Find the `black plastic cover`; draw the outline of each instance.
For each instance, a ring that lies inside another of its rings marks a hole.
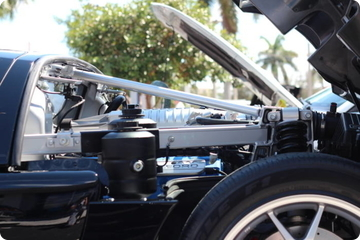
[[[250,0],[253,5],[263,14],[284,34],[294,28],[304,35],[317,50],[308,60],[313,66],[322,76],[325,80],[346,91],[353,89],[356,93],[360,93],[360,75],[359,71],[360,67],[358,60],[360,53],[360,26],[359,5],[356,1],[348,0]]]
[[[340,156],[355,160],[359,160],[360,148],[360,115],[352,113],[342,113],[339,118],[339,124],[336,124],[335,132],[334,133],[330,140],[324,140],[320,142],[319,146],[324,147],[323,152]],[[324,132],[330,132],[332,131],[326,130]]]

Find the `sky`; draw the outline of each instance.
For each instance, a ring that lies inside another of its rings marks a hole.
[[[81,5],[80,1],[76,0],[63,0],[59,1],[49,0],[28,0],[28,4],[21,4],[16,12],[13,20],[6,19],[0,20],[0,28],[2,33],[0,39],[0,48],[5,49],[30,50],[45,53],[50,53],[70,55],[71,54],[65,43],[64,34],[66,30],[65,25],[58,24],[55,19],[57,18],[66,19],[70,14],[72,9],[79,9]],[[107,2],[113,2],[124,3],[132,1],[130,0],[112,0],[108,1],[100,0],[89,0],[90,3],[98,4],[101,5]]]
[[[4,49],[32,50],[47,53],[69,54],[69,52],[64,41],[64,32],[67,28],[56,23],[55,16],[57,17],[64,18],[70,14],[70,9],[79,7],[78,1],[66,0],[59,1],[39,0],[33,0],[35,1],[28,4],[21,4],[16,12],[13,20],[8,20],[6,19],[0,20],[0,27],[2,34],[0,41],[0,47]]]
[[[239,27],[239,31],[238,35],[241,40],[241,42],[247,49],[245,54],[249,57],[253,59],[258,59],[258,53],[263,50],[267,49],[267,43],[260,36],[264,37],[273,43],[277,36],[283,34],[265,17],[261,15],[257,22],[254,22],[253,15],[248,13],[244,13],[240,10],[238,10]],[[307,59],[310,53],[314,51],[314,49],[308,42],[300,33],[295,30],[293,30],[284,35],[285,41],[284,39],[283,45],[286,50],[291,50],[296,52],[298,56],[294,61],[298,68],[300,72],[289,71],[291,78],[295,80],[300,78],[304,79],[306,77],[302,75],[304,75],[308,69],[309,65],[307,62]]]
[[[66,29],[66,25],[61,25],[56,22],[55,18],[66,19],[70,14],[72,9],[79,9],[81,3],[77,0],[64,0],[60,1],[42,0],[33,0],[26,4],[21,4],[16,12],[13,20],[4,19],[0,21],[0,28],[2,33],[0,39],[0,48],[5,49],[12,49],[41,52],[42,53],[49,53],[71,55],[70,51],[66,45],[64,35]],[[242,44],[248,48],[245,54],[251,58],[256,59],[259,51],[266,49],[266,45],[265,41],[260,39],[262,35],[272,43],[280,32],[263,16],[258,22],[254,22],[252,14],[243,13],[238,9],[239,23],[239,33],[238,38],[241,39]],[[299,56],[295,61],[300,71],[291,73],[293,79],[304,78],[303,74],[307,71],[308,65],[306,60],[308,55],[308,43],[299,33],[293,31],[285,36],[284,48],[296,51]],[[101,5],[107,2],[113,2],[122,3],[131,2],[131,0],[88,0],[92,3]],[[212,15],[214,19],[219,18],[220,11],[218,5],[212,6]]]

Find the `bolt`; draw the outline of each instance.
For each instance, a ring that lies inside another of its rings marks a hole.
[[[170,142],[174,142],[175,141],[175,137],[171,136],[169,136],[168,141]]]
[[[54,141],[55,140],[51,139],[48,141],[48,143],[50,146],[54,145]]]
[[[139,172],[144,168],[144,164],[142,160],[137,160],[133,165],[133,169],[135,172]]]
[[[75,139],[74,142],[75,140],[75,144],[79,144],[80,143],[79,139]]]
[[[311,118],[311,114],[309,112],[305,114],[305,118],[310,119]]]
[[[64,138],[61,138],[59,141],[60,145],[62,145],[63,146],[68,144],[68,140]]]
[[[270,120],[276,120],[276,115],[274,114],[270,114],[269,116]]]

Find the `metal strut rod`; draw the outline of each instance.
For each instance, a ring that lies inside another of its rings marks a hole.
[[[260,108],[251,106],[241,105],[230,103],[224,101],[189,93],[156,86],[137,82],[120,78],[82,71],[76,70],[74,72],[74,78],[91,82],[103,84],[126,89],[147,94],[165,98],[177,100],[188,103],[198,105],[227,110],[229,110],[246,114],[258,117],[260,113]]]

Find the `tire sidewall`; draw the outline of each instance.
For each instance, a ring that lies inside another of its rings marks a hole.
[[[214,195],[212,201],[218,196],[218,200],[215,201],[203,217],[204,220],[196,226],[197,230],[196,235],[193,239],[223,239],[235,224],[241,219],[255,209],[267,203],[283,197],[301,194],[314,194],[328,196],[343,200],[356,206],[360,206],[360,198],[359,175],[356,168],[352,168],[353,163],[343,165],[338,163],[332,164],[334,162],[333,157],[329,158],[325,156],[322,160],[317,159],[310,155],[305,162],[297,161],[292,162],[288,160],[281,161],[277,164],[272,164],[271,161],[276,161],[280,158],[275,157],[265,164],[266,166],[249,166],[245,169],[240,170],[234,173],[231,178],[225,179],[217,185],[209,195]]]

